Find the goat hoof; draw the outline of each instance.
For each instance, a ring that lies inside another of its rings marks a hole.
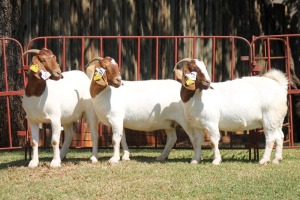
[[[129,161],[130,160],[129,155],[123,155],[122,157],[122,161]]]
[[[39,163],[39,161],[37,160],[31,160],[29,163],[28,167],[30,168],[34,168],[38,167]]]
[[[282,159],[276,159],[272,160],[272,163],[275,164],[279,164]]]
[[[90,159],[90,162],[93,163],[97,163],[98,161],[98,159],[94,156],[93,155]]]
[[[112,157],[111,159],[110,157],[109,163],[112,165],[117,164],[119,162],[120,158],[118,157]]]
[[[163,162],[161,161],[165,161],[165,157],[161,156],[160,156],[156,158],[156,161]]]
[[[61,161],[57,160],[52,160],[50,166],[50,167],[54,168],[61,167]]]
[[[198,161],[194,159],[193,160],[192,159],[190,163],[193,164],[198,164]]]
[[[214,165],[220,165],[221,164],[221,160],[219,159],[214,159],[212,163]]]
[[[265,159],[261,159],[259,162],[259,164],[264,165],[266,165],[269,161]]]

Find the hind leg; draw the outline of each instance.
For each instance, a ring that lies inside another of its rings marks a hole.
[[[175,128],[170,128],[172,129],[165,129],[165,130],[167,137],[167,141],[164,149],[160,156],[156,158],[157,161],[161,161],[165,160],[168,156],[171,150],[175,144],[177,140],[177,137]]]
[[[265,136],[266,146],[265,144],[265,149],[262,159],[258,162],[263,165],[263,164],[267,164],[270,160],[272,150],[274,145],[275,139],[275,135],[272,131],[268,130],[264,130]]]
[[[128,146],[126,141],[126,137],[124,129],[123,130],[123,134],[121,140],[121,144],[123,151],[122,161],[123,160],[130,160],[130,154]]]
[[[68,124],[64,124],[63,126],[64,130],[64,142],[62,147],[60,151],[60,156],[61,160],[65,158],[71,144],[74,134],[72,123]]]
[[[283,147],[283,143],[284,135],[281,129],[281,128],[276,131],[276,138],[275,142],[276,142],[275,154],[275,158],[273,159],[272,163],[278,164],[283,158],[282,153]]]

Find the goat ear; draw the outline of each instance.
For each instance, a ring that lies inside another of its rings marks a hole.
[[[183,69],[182,75],[181,78],[182,76],[181,80],[182,84],[186,89],[191,90],[196,90],[196,86],[195,81],[193,81],[189,80],[187,76],[184,74],[188,74],[191,72],[188,70]]]
[[[94,72],[98,74],[94,74],[94,79],[97,84],[104,87],[108,85],[107,78],[105,74],[101,77],[95,79],[95,76],[99,76],[98,72]]]
[[[36,78],[41,79],[39,71],[40,70],[39,67],[40,66],[40,62],[37,57],[38,56],[33,56],[32,61],[33,64],[31,65],[30,70],[33,71],[30,73],[33,73]],[[31,69],[33,67],[35,66],[36,69],[34,70]]]

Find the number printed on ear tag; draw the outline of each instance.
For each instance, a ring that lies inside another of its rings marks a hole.
[[[105,72],[105,69],[101,68],[96,68],[96,71],[100,74],[101,78],[104,74]]]
[[[36,73],[38,70],[38,64],[34,64],[30,66],[30,70]]]
[[[47,71],[40,70],[41,74],[42,72],[41,78],[42,76],[42,79],[46,80],[52,75]]]

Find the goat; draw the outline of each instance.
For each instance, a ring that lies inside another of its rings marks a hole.
[[[167,158],[177,139],[175,127],[177,124],[181,125],[191,139],[195,154],[191,163],[198,163],[200,159],[200,153],[201,147],[196,145],[199,138],[195,135],[193,130],[189,125],[183,115],[183,109],[179,94],[180,88],[180,82],[173,80],[158,80],[136,81],[122,81],[118,65],[113,58],[107,57],[103,58],[99,57],[92,60],[87,65],[96,60],[100,61],[95,66],[93,77],[91,81],[90,92],[95,110],[99,121],[108,126],[112,126],[114,152],[113,157],[108,161],[112,164],[117,163],[120,159],[120,140],[124,151],[123,159],[129,159],[129,150],[125,140],[124,128],[141,131],[151,131],[164,129],[167,135],[167,140],[165,148],[157,160],[161,161]]]
[[[270,161],[271,154],[274,143],[276,143],[275,157],[272,163],[278,163],[282,160],[283,138],[282,126],[287,110],[287,89],[288,81],[286,76],[278,70],[270,70],[261,77],[245,77],[229,81],[212,84],[204,63],[196,59],[185,58],[177,63],[174,70],[178,79],[181,79],[182,83],[180,94],[183,104],[185,116],[193,128],[197,129],[202,134],[206,129],[210,134],[210,138],[214,154],[213,164],[218,166],[221,162],[221,158],[218,146],[220,138],[220,134],[219,130],[230,131],[248,130],[260,128],[263,128],[266,140],[266,144],[263,157],[258,163],[265,164]],[[181,70],[175,68],[182,62],[188,62]]]
[[[23,56],[29,53],[37,54],[32,57],[32,64],[28,73],[28,83],[26,86],[22,104],[26,113],[26,117],[29,121],[32,136],[33,156],[28,166],[32,168],[37,167],[39,163],[38,152],[39,128],[39,123],[51,123],[52,129],[52,134],[51,143],[53,147],[54,155],[50,165],[52,167],[61,167],[61,159],[65,157],[72,140],[74,134],[73,127],[73,122],[81,118],[83,113],[85,112],[92,132],[93,148],[93,156],[89,159],[93,162],[97,162],[98,136],[97,118],[93,109],[92,100],[89,92],[90,80],[84,72],[78,71],[61,72],[55,56],[51,50],[45,48],[41,50],[35,49],[24,52]],[[61,131],[61,125],[63,126],[65,134],[64,143],[60,152],[59,147],[59,142]]]

